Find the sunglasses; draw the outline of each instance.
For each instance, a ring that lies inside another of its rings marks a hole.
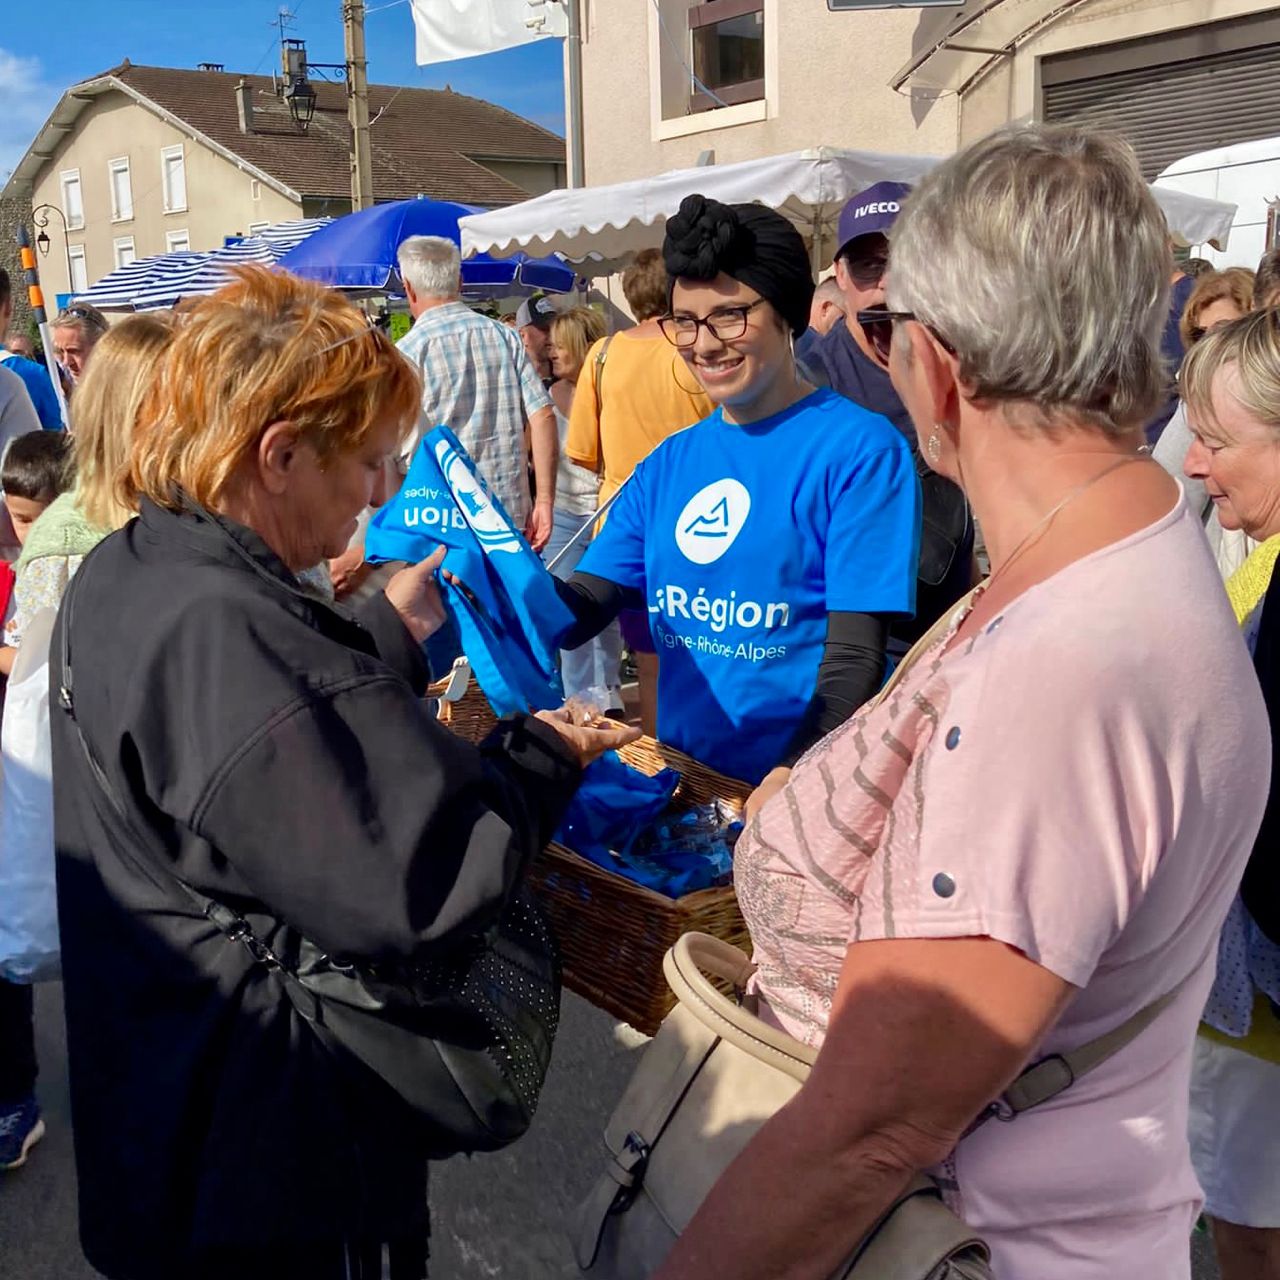
[[[83,320],[98,328],[105,329],[106,325],[105,320],[100,313],[83,307],[73,306],[62,309],[55,318],[52,327],[59,327],[65,320]]]
[[[379,339],[384,339],[389,342],[389,337],[383,330],[376,317],[365,314],[364,319],[364,327],[358,328],[352,332],[318,350],[315,355],[324,355],[351,342],[367,337],[372,337],[377,345]]]
[[[956,355],[954,347],[933,328],[919,319],[915,312],[907,311],[893,311],[886,309],[875,308],[857,312],[856,319],[877,357],[885,364],[889,362],[895,322],[911,320],[922,324],[948,353]]]
[[[845,269],[852,280],[859,288],[868,289],[880,283],[888,271],[889,263],[887,255],[871,255],[856,257],[846,255],[844,259]]]

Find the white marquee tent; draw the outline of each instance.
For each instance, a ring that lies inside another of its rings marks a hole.
[[[836,249],[836,226],[842,204],[866,187],[883,180],[914,182],[939,161],[933,157],[894,155],[821,147],[739,163],[682,169],[624,183],[552,192],[517,204],[460,219],[463,254],[488,253],[501,257],[520,249],[539,256],[556,252],[573,261],[582,276],[602,276],[614,273],[642,248],[659,246],[667,217],[675,213],[686,194],[700,193],[727,203],[758,202],[781,211],[795,224],[810,246],[815,273],[830,265]],[[1155,185],[1152,189],[1175,236],[1189,244],[1226,243],[1236,206]]]

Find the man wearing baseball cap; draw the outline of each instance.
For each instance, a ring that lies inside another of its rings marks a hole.
[[[846,202],[838,222],[839,249],[835,261],[835,277],[845,301],[844,316],[814,347],[806,362],[810,371],[833,389],[863,407],[889,419],[907,438],[913,449],[923,493],[923,525],[916,619],[891,627],[890,652],[900,654],[971,586],[974,530],[967,502],[957,485],[931,471],[921,455],[912,420],[856,317],[861,310],[886,309],[885,292],[890,256],[889,232],[911,187],[904,183],[883,181],[865,190]]]
[[[831,387],[862,406],[885,416],[914,443],[914,429],[906,410],[856,318],[859,311],[885,306],[885,290],[889,256],[888,232],[910,188],[906,183],[880,182],[850,199],[842,209],[838,224],[839,249],[835,261],[835,280],[844,299],[844,321],[833,326],[822,342],[816,344],[810,362],[820,364]]]
[[[545,384],[552,380],[551,364],[549,351],[551,326],[556,314],[553,304],[545,297],[533,297],[521,303],[517,312],[515,325],[535,371]]]

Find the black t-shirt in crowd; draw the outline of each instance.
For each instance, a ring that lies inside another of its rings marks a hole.
[[[963,496],[954,484],[931,471],[921,458],[915,427],[887,372],[858,346],[845,323],[840,322],[825,337],[808,330],[796,344],[796,357],[803,373],[863,407],[888,419],[905,437],[912,449],[922,483],[923,515],[921,575],[917,585],[917,610],[915,619],[891,624],[889,652],[898,657],[971,586],[974,528]]]
[[[809,371],[816,373],[820,364],[824,383],[862,407],[885,416],[907,439],[913,450],[918,447],[914,426],[886,371],[863,352],[853,338],[846,323],[840,321],[824,336],[813,335],[812,342],[808,332],[797,346],[797,355]]]

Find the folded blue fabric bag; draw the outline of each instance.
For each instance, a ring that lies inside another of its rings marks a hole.
[[[442,544],[448,548],[443,567],[456,576],[466,589],[440,578],[440,588],[459,629],[461,647],[496,715],[558,707],[564,701],[558,666],[558,639],[572,624],[573,616],[557,595],[553,578],[478,473],[472,459],[447,427],[440,426],[425,434],[399,492],[375,514],[366,536],[366,557],[372,561],[404,560],[416,564]]]

